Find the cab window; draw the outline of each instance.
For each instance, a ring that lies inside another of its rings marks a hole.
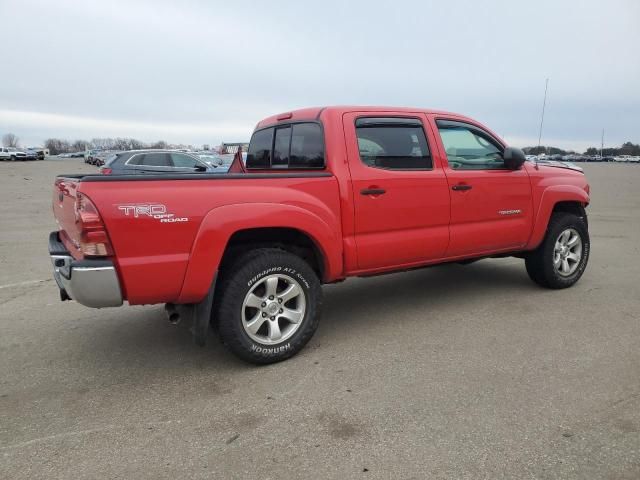
[[[313,169],[324,168],[325,164],[324,153],[324,140],[322,128],[318,123],[302,122],[263,129],[255,132],[252,137],[248,151],[246,165],[248,169]]]
[[[356,133],[361,161],[367,166],[375,168],[402,170],[423,170],[432,168],[432,160],[423,128],[420,119],[395,117],[383,118],[364,117],[356,119]]]
[[[246,166],[249,168],[260,169],[269,168],[271,164],[271,156],[274,128],[268,128],[255,132],[252,136],[248,150]]]
[[[273,168],[287,168],[289,164],[289,156],[291,137],[291,126],[281,128],[277,128],[275,131],[274,146],[273,150],[272,165]]]
[[[505,168],[502,152],[502,147],[487,133],[474,126],[459,122],[437,120],[437,124],[439,132],[447,157],[450,168],[458,170],[482,170],[501,169]]]

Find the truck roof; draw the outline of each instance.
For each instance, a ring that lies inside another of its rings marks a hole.
[[[462,115],[445,111],[421,108],[405,107],[375,106],[335,106],[313,107],[305,108],[282,113],[270,116],[257,123],[256,128],[261,128],[266,126],[275,124],[281,121],[314,120],[319,120],[322,113],[329,113],[340,114],[357,111],[360,112],[402,112],[413,113],[418,112],[428,114],[441,114],[458,118],[472,120]]]

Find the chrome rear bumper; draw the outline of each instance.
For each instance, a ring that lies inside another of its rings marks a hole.
[[[49,240],[49,251],[54,270],[54,278],[60,290],[62,300],[71,299],[75,300],[79,303],[88,307],[98,308],[119,306],[123,304],[123,300],[115,265],[109,260],[75,260],[60,241],[57,232],[51,232]]]

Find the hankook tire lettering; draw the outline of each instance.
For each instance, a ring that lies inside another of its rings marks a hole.
[[[257,353],[261,353],[271,355],[286,351],[291,348],[290,343],[285,344],[279,347],[272,348],[264,347],[253,344],[251,346],[251,350]]]

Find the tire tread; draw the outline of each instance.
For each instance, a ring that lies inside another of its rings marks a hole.
[[[319,322],[322,300],[322,292],[320,283],[315,273],[307,263],[301,258],[284,250],[276,248],[257,248],[241,255],[234,261],[230,262],[222,279],[218,293],[221,297],[216,310],[216,315],[218,319],[218,331],[223,344],[233,353],[247,362],[259,364],[273,363],[287,359],[299,352],[306,344],[314,334]],[[277,354],[266,354],[249,350],[246,346],[246,339],[241,338],[245,334],[237,320],[238,313],[236,308],[239,297],[246,294],[246,278],[250,278],[270,264],[290,265],[303,273],[310,285],[309,295],[316,298],[307,298],[308,308],[312,308],[311,317],[304,320],[307,324],[289,340],[292,348]]]
[[[578,281],[585,270],[589,255],[590,243],[587,226],[583,218],[571,213],[563,212],[554,212],[550,218],[545,236],[540,246],[525,257],[525,264],[528,275],[534,282],[543,287],[551,289],[560,289],[570,287]],[[569,277],[562,277],[554,270],[552,262],[548,259],[552,258],[556,237],[567,227],[573,227],[580,231],[583,243],[583,258],[576,274]]]

